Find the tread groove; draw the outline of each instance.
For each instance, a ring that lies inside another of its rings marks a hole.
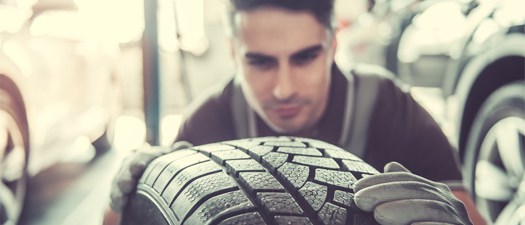
[[[224,221],[232,217],[233,217],[247,213],[254,212],[258,212],[258,210],[253,209],[251,210],[241,210],[229,213],[227,213],[218,217],[209,224],[211,225],[215,225],[219,224]]]
[[[232,188],[225,189],[206,195],[195,203],[195,205],[191,207],[189,211],[187,212],[182,221],[181,224],[184,224],[189,217],[197,210],[200,205],[210,199],[216,196],[227,193],[233,191],[238,190],[237,186]]]
[[[299,205],[305,212],[304,213],[305,216],[310,219],[311,222],[315,225],[322,225],[317,219],[310,211],[309,213],[308,207],[304,207],[305,203],[301,200],[297,198],[296,191],[288,186],[286,181],[278,175],[277,168],[271,168],[268,163],[265,164],[261,163],[261,165],[262,165],[270,171],[281,184],[287,192],[291,194],[291,195]],[[289,154],[287,160],[285,161],[291,161],[293,158],[292,154]],[[276,154],[279,147],[275,146],[274,151]]]
[[[184,184],[179,190],[173,198],[172,201],[169,202],[169,206],[171,206],[175,200],[176,199],[177,199],[184,189],[188,186],[194,181],[197,179],[216,173],[220,173],[220,171],[212,171],[214,172],[210,172],[194,177],[196,178],[193,178]],[[162,193],[161,196],[162,198]]]
[[[262,204],[254,198],[255,193],[250,193],[249,188],[242,182],[241,181],[239,177],[240,172],[235,171],[232,169],[230,173],[227,174],[233,179],[233,180],[244,194],[257,209],[255,212],[258,212],[261,216],[264,221],[268,224],[274,224],[275,222],[270,215],[266,213],[263,209]],[[217,221],[222,221],[231,217],[246,213],[247,212],[243,212],[233,215],[233,214],[228,217],[223,218],[222,220],[220,219],[215,220]],[[236,148],[245,153],[252,159],[254,158],[249,154],[248,153],[249,150],[244,150],[235,146]],[[226,160],[222,166],[227,171],[228,171],[227,166],[228,164]],[[214,161],[216,163],[220,166],[221,166],[218,162]],[[244,172],[250,172],[248,171],[241,171]],[[259,164],[257,164],[261,166],[263,165]],[[217,224],[219,223],[221,222],[217,222]],[[268,173],[267,171],[264,172]]]
[[[178,167],[175,165],[178,160],[168,164],[165,168],[159,175],[155,180],[155,181],[152,186],[154,189],[158,190],[157,187],[160,186],[162,187],[162,191],[158,191],[162,194],[163,193],[165,189],[180,172],[192,166],[205,162],[209,161],[209,159],[204,160],[199,158],[196,162],[183,164],[181,164],[183,165]],[[170,177],[164,184],[160,185],[156,182],[161,182],[160,178],[162,177],[164,173],[171,173],[170,170],[171,169],[173,173],[171,174],[166,175],[166,176]],[[199,157],[198,153],[188,156],[189,157]],[[205,157],[207,156],[203,155],[201,155]]]

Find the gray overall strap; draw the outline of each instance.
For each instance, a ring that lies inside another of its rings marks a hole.
[[[339,145],[346,150],[361,158],[364,158],[368,129],[371,116],[376,103],[379,85],[381,78],[381,73],[376,73],[381,71],[367,71],[361,72],[354,69],[350,74],[346,74],[343,72],[348,79],[347,98],[342,130]]]
[[[232,116],[236,134],[236,139],[252,138],[257,136],[257,130],[255,120],[255,115],[253,110],[249,107],[245,98],[244,97],[241,86],[241,81],[238,74],[236,75],[233,82],[233,89],[231,103],[231,108]]]

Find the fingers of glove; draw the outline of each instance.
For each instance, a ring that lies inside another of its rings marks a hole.
[[[386,173],[391,172],[405,172],[412,173],[402,165],[400,163],[396,162],[391,162],[387,164],[386,164],[384,168],[384,172]]]
[[[123,194],[129,193],[135,189],[137,182],[137,178],[134,177],[129,170],[124,170],[118,175],[118,179],[115,180],[117,186],[120,191],[120,192],[125,193]]]
[[[193,144],[189,143],[191,142],[183,141],[177,141],[179,142],[175,142],[171,147],[172,150],[179,150],[188,148],[193,147]]]
[[[410,182],[393,182],[375,185],[361,190],[355,194],[354,200],[357,206],[362,210],[370,212],[374,210],[377,206],[387,202],[409,199],[423,199],[440,201],[448,203],[447,196],[443,195],[437,188],[431,185],[419,182],[408,181]]]
[[[380,184],[393,182],[410,181],[420,182],[425,183],[430,185],[434,185],[433,182],[424,178],[410,173],[404,172],[389,172],[391,173],[386,173],[368,176],[363,178],[359,180],[354,184],[353,188],[356,193],[365,188],[376,185]]]
[[[134,177],[140,177],[143,173],[148,164],[155,159],[171,151],[171,149],[164,147],[158,146],[154,146],[148,149],[139,151],[135,153],[131,156],[131,160],[129,164],[129,169],[131,173]]]
[[[110,194],[110,206],[112,210],[118,213],[121,213],[123,209],[126,205],[128,201],[129,195],[130,194],[125,194],[117,190],[113,189],[112,190]]]
[[[455,225],[450,223],[436,222],[415,222],[410,224],[411,225]]]
[[[449,205],[439,201],[420,199],[405,199],[407,200],[402,200],[384,203],[376,207],[374,211],[374,217],[379,224],[386,225],[410,224],[414,222],[429,221],[438,223],[463,224],[460,218],[456,214],[455,210]]]

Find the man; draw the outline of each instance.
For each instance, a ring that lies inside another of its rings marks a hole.
[[[384,224],[471,224],[465,207],[457,198],[464,202],[472,215],[479,219],[472,202],[464,190],[451,191],[445,184],[433,181],[457,181],[462,179],[452,149],[434,120],[407,93],[403,91],[390,79],[380,76],[340,70],[334,62],[334,55],[337,44],[334,33],[333,16],[333,2],[329,0],[231,0],[232,6],[229,16],[231,37],[230,44],[237,69],[237,74],[234,79],[194,105],[180,129],[177,141],[187,141],[196,145],[248,137],[286,135],[313,138],[335,144],[361,157],[368,163],[379,170],[384,167],[385,173],[361,179],[354,187],[356,205],[366,211],[373,211],[377,221]],[[118,212],[125,204],[126,195],[133,189],[128,187],[125,191],[115,187],[112,196],[112,209]],[[157,155],[151,157],[141,156],[144,165]],[[137,178],[127,181],[133,186]],[[394,160],[401,163],[388,163]]]

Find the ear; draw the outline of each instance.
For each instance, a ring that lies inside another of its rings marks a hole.
[[[226,38],[226,40],[229,50],[230,48],[230,52],[232,59],[236,60],[235,59],[235,53],[233,45],[233,41],[231,37],[227,37],[229,38]]]
[[[337,50],[337,40],[336,35],[335,33],[332,41],[332,46],[333,50],[332,54],[332,58],[335,62],[335,54]]]
[[[231,37],[227,37],[229,38],[226,38],[227,45],[230,51],[231,60],[232,60],[234,68],[238,69],[237,68],[237,61],[235,57],[235,52],[233,44],[233,41]]]

